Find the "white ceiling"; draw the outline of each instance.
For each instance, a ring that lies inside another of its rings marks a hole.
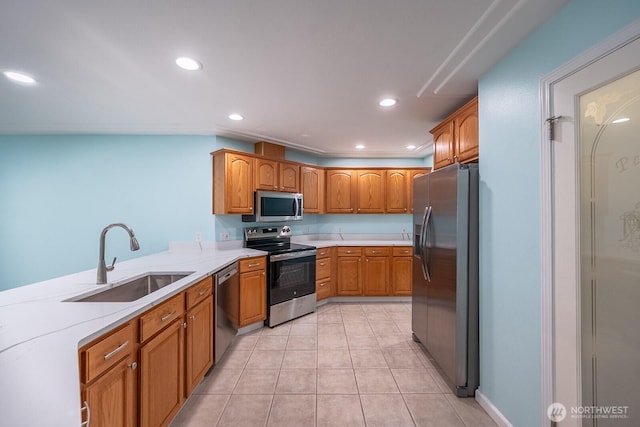
[[[155,0],[26,0],[4,2],[0,14],[0,71],[19,70],[36,77],[38,84],[26,87],[0,78],[0,134],[42,133],[215,134],[255,141],[266,140],[309,151],[319,156],[422,157],[430,152],[429,129],[477,93],[477,79],[504,55],[569,0]],[[186,55],[199,59],[204,68],[190,73],[175,66],[174,58]],[[385,95],[399,99],[397,107],[382,109],[376,104]],[[233,122],[226,117],[234,111],[245,116],[244,122]],[[423,147],[413,153],[404,148],[409,143]],[[357,142],[367,146],[364,151],[354,149]]]

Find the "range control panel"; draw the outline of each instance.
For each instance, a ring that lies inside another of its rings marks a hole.
[[[245,240],[258,239],[262,238],[277,237],[286,237],[291,236],[292,232],[291,226],[284,225],[280,227],[249,227],[245,228]]]

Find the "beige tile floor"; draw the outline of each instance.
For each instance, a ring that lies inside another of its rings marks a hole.
[[[368,426],[413,426],[456,427],[496,426],[474,399],[458,399],[444,383],[425,352],[411,338],[411,303],[329,303],[318,308],[316,312],[271,329],[267,327],[236,338],[220,362],[203,380],[172,423],[172,427],[216,426],[220,427],[291,426]]]

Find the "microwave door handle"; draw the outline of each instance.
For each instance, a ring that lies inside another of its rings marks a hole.
[[[298,213],[299,205],[299,201],[298,197],[294,197],[294,206],[293,204],[294,212],[293,214],[295,218],[295,216],[299,216]]]

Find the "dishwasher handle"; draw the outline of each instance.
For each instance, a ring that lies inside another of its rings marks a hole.
[[[235,275],[238,274],[238,267],[237,263],[234,263],[234,264],[217,273],[215,277],[217,286],[222,284]]]

